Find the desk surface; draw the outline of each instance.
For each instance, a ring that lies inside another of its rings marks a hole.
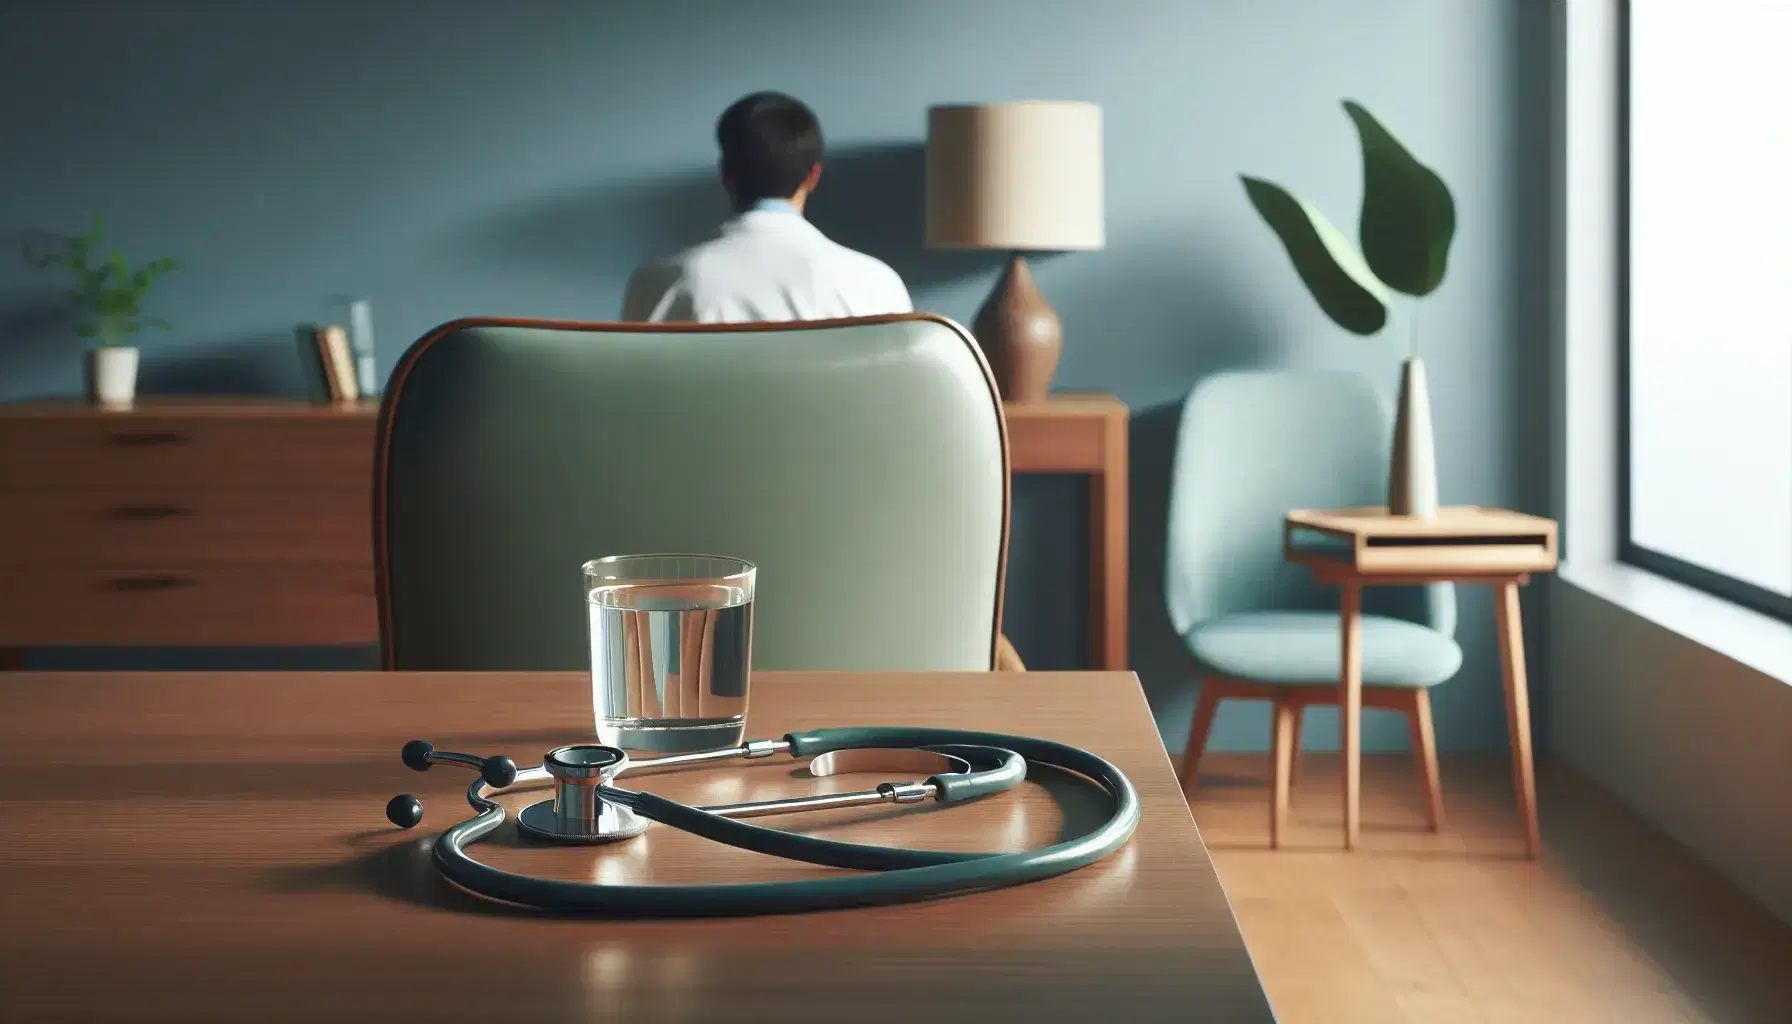
[[[397,750],[408,739],[531,763],[546,749],[590,732],[588,683],[584,675],[287,673],[126,674],[26,673],[7,676],[0,736],[6,827],[0,849],[0,1019],[334,1019],[925,1020],[1059,1019],[1272,1021],[1265,997],[1135,679],[1130,673],[912,675],[760,674],[754,680],[748,733],[757,737],[830,724],[942,725],[1023,733],[1083,745],[1113,760],[1136,782],[1144,812],[1133,843],[1108,861],[1034,885],[908,906],[725,921],[633,922],[551,919],[482,902],[443,883],[428,864],[428,841],[464,814],[470,773],[439,766],[420,776],[401,767]],[[869,808],[791,819],[791,825],[842,839],[964,849],[1021,848],[1085,827],[1101,810],[1084,788],[1050,778],[972,806],[916,812]],[[492,863],[570,878],[666,882],[772,879],[824,872],[657,829],[632,843],[603,848],[523,848],[508,825],[474,850]],[[720,802],[801,793],[812,785],[786,757],[741,767],[641,777],[642,787],[682,799]],[[424,825],[404,833],[384,822],[385,801],[405,790],[424,800]],[[544,795],[531,790],[506,800],[516,807]]]

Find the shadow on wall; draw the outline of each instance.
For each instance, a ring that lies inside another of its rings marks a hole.
[[[0,376],[0,401],[45,396],[20,394],[14,391],[15,382],[66,378],[68,385],[78,391],[82,381],[82,356],[86,343],[76,335],[74,321],[67,305],[54,291],[22,293],[0,301],[0,338],[5,344],[3,359],[4,374]],[[35,389],[43,390],[41,383]]]
[[[731,214],[715,170],[707,167],[609,183],[524,203],[474,225],[463,244],[551,272],[584,280],[611,280],[620,284],[640,264],[669,255],[707,238]],[[821,180],[807,210],[812,222],[837,242],[880,258],[892,266],[914,290],[971,276],[1000,265],[1001,254],[929,251],[923,246],[925,146],[917,141],[845,148],[825,158]]]
[[[293,395],[300,380],[300,367],[294,335],[290,332],[232,339],[228,343],[157,351],[146,349],[139,380],[139,392],[146,396]]]
[[[1546,217],[1515,217],[1509,223],[1506,263],[1511,300],[1504,349],[1511,354],[1509,405],[1505,421],[1511,430],[1510,469],[1516,508],[1533,514],[1550,515],[1552,483],[1550,461],[1535,454],[1550,450],[1550,422],[1537,396],[1549,393],[1552,378],[1551,313],[1552,252]],[[1506,130],[1508,208],[1516,210],[1548,209],[1551,184],[1549,168],[1553,166],[1550,110],[1550,61],[1554,20],[1566,17],[1551,5],[1514,4],[1508,26],[1511,61],[1508,72],[1515,94],[1509,108]],[[1537,745],[1546,750],[1551,744],[1553,681],[1549,676],[1550,611],[1555,585],[1547,576],[1522,601],[1521,618],[1532,676],[1532,716]]]

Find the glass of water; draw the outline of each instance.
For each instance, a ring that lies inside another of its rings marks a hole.
[[[649,554],[601,558],[583,565],[592,659],[591,682],[598,742],[606,745],[661,754],[687,753],[738,745],[744,737],[751,658],[752,620],[756,566],[740,558],[687,554]]]

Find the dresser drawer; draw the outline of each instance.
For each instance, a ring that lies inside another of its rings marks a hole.
[[[160,568],[188,569],[290,565],[333,565],[366,568],[372,565],[370,489],[328,491],[296,490],[199,491],[170,484],[145,486],[87,491],[22,491],[0,494],[0,566],[57,566],[101,569]]]
[[[225,483],[236,489],[332,490],[371,489],[374,425],[372,416],[210,417],[145,411],[114,415],[24,417],[0,419],[0,490],[91,490],[174,484],[189,487],[212,487]]]
[[[371,569],[290,567],[264,570],[110,571],[11,569],[0,571],[0,646],[261,646],[350,645],[378,643],[377,606]]]

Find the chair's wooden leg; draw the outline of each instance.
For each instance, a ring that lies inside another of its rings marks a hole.
[[[1540,853],[1540,832],[1538,823],[1527,684],[1518,585],[1512,581],[1497,585],[1496,610],[1500,636],[1501,658],[1507,701],[1509,735],[1512,751],[1514,780],[1524,832],[1527,856],[1534,858]]]
[[[1191,800],[1196,791],[1198,780],[1198,767],[1208,739],[1221,695],[1221,685],[1213,680],[1204,680],[1199,683],[1199,694],[1188,737],[1180,781],[1185,797]]]
[[[1341,635],[1340,713],[1341,751],[1344,761],[1344,846],[1348,851],[1356,848],[1359,836],[1361,763],[1360,736],[1362,698],[1361,603],[1360,583],[1350,579],[1340,586],[1341,606]]]
[[[1299,705],[1289,698],[1277,698],[1273,704],[1272,772],[1273,778],[1270,823],[1270,846],[1278,849],[1286,828],[1289,804],[1293,750],[1294,724]]]
[[[1425,795],[1429,828],[1433,832],[1440,832],[1443,819],[1443,800],[1433,721],[1428,690],[1420,688],[1412,691],[1412,703],[1408,710],[1415,756]]]
[[[1297,700],[1292,702],[1292,759],[1289,782],[1291,788],[1298,783],[1301,774],[1302,756],[1302,733],[1305,704]]]

